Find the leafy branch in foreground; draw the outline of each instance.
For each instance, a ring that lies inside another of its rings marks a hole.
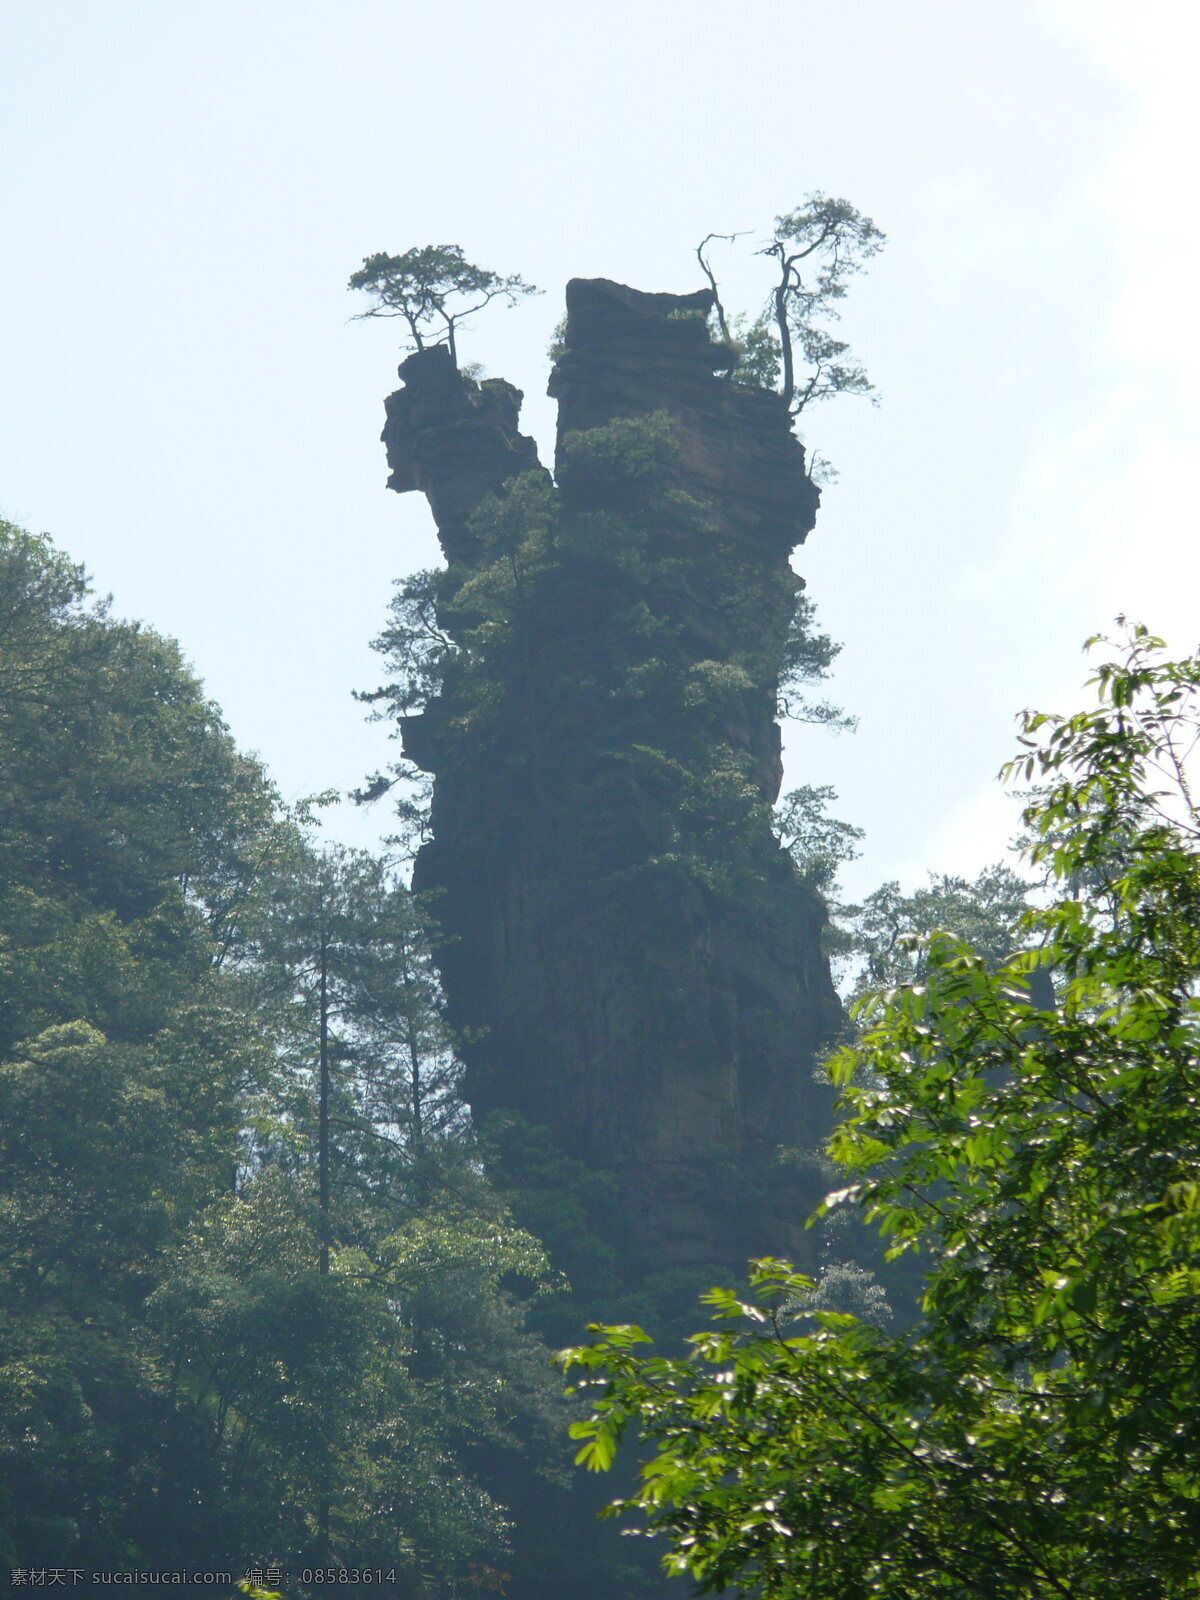
[[[986,957],[944,932],[925,937],[922,979],[860,1001],[863,1033],[830,1062],[847,1114],[830,1147],[850,1180],[822,1209],[855,1204],[887,1237],[892,1255],[918,1250],[928,1264],[921,1322],[898,1336],[816,1306],[811,1281],[775,1260],[754,1263],[749,1294],[715,1289],[705,1298],[722,1327],[695,1336],[682,1360],[643,1354],[639,1328],[597,1326],[595,1343],[563,1353],[592,1409],[574,1428],[581,1464],[603,1470],[631,1428],[655,1448],[634,1491],[609,1509],[641,1514],[646,1530],[667,1539],[665,1565],[711,1591],[732,1583],[764,1600],[989,1596],[989,1600],[1161,1600],[1200,1594],[1200,953],[1200,828],[1188,765],[1200,739],[1200,655],[1171,662],[1161,641],[1135,626],[1092,679],[1097,704],[1071,718],[1026,713],[1022,754],[1003,774],[1043,784],[1026,813],[1034,860],[1050,867],[1053,900],[1024,916],[1027,949],[990,970]],[[1029,975],[1049,963],[1057,976],[1055,1005],[1031,1005]],[[1074,892],[1102,876],[1105,894]]]

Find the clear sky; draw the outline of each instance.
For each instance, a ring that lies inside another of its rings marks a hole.
[[[0,511],[84,560],[117,609],[178,638],[243,745],[262,754],[286,796],[353,785],[388,757],[385,729],[365,723],[350,693],[379,679],[369,642],[382,622],[392,579],[437,558],[425,503],[387,493],[379,429],[398,354],[395,324],[355,322],[345,280],[368,252],[458,241],[471,259],[542,285],[544,297],[482,319],[462,352],[526,390],[526,424],[548,447],[553,427],[544,356],[568,276],[609,276],[649,290],[699,287],[692,248],[709,230],[762,229],[812,189],[847,197],[888,232],[891,243],[847,301],[844,329],[881,390],[878,410],[852,399],[805,416],[806,435],[842,472],[797,563],[843,652],[832,694],[861,720],[853,737],[799,729],[788,736],[789,783],[835,783],[841,814],[869,831],[849,888],[986,864],[1011,830],[993,773],[1011,751],[1020,707],[1066,708],[1085,674],[1079,644],[1124,609],[1186,650],[1200,641],[1200,560],[1192,515],[1200,458],[1195,202],[1197,11],[1177,0],[866,0],[565,6],[524,0],[417,7],[377,0],[8,0],[1,57]],[[729,271],[727,299],[751,307],[761,292],[752,257]],[[330,831],[367,843],[387,822],[345,811]]]

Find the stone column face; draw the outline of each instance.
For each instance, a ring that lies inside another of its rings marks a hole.
[[[619,1174],[633,1236],[663,1264],[744,1263],[746,1254],[807,1253],[801,1226],[820,1185],[777,1159],[780,1148],[813,1150],[831,1126],[831,1092],[813,1077],[815,1055],[841,1017],[821,944],[824,910],[772,836],[761,805],[777,798],[782,775],[775,681],[761,673],[726,698],[710,721],[713,770],[744,774],[746,795],[734,861],[713,861],[712,881],[678,864],[699,860],[701,834],[655,782],[647,745],[673,750],[674,729],[656,730],[626,696],[565,687],[575,658],[594,664],[608,647],[602,576],[589,611],[586,565],[549,581],[531,631],[529,681],[493,716],[487,741],[476,748],[455,684],[403,726],[405,755],[434,775],[432,838],[419,855],[414,884],[434,894],[443,936],[439,956],[451,1020],[463,1032],[467,1096],[477,1116],[506,1111],[550,1127],[566,1153]],[[680,680],[764,655],[762,635],[785,630],[799,587],[788,558],[814,525],[818,499],[781,398],[727,382],[728,350],[708,338],[709,294],[645,294],[605,280],[571,281],[565,342],[549,386],[559,405],[556,512],[585,530],[617,506],[619,527],[640,529],[609,473],[571,443],[622,419],[667,418],[674,448],[657,492],[703,508],[668,538],[647,526],[641,574],[669,573],[670,668]],[[464,379],[441,347],[412,355],[400,369],[405,386],[386,403],[390,488],[426,493],[458,591],[495,558],[472,515],[487,496],[505,496],[523,474],[545,475],[532,441],[518,432],[520,393],[500,380]],[[710,590],[715,550],[727,580],[772,600],[762,615]]]

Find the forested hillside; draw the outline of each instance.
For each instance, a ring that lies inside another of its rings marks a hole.
[[[460,1099],[417,902],[381,860],[319,846],[304,814],[287,816],[257,764],[242,757],[173,644],[89,601],[84,575],[48,542],[6,525],[0,534],[0,711],[3,1000],[0,1069],[0,1559],[15,1569],[219,1570],[354,1563],[393,1572],[392,1594],[498,1589],[507,1514],[493,1486],[513,1456],[561,1477],[562,1406],[544,1344],[526,1327],[529,1303],[552,1284],[542,1247],[514,1223],[481,1171]]]

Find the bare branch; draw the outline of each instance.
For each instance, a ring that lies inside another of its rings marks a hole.
[[[709,233],[696,248],[696,257],[712,289],[718,322],[723,339],[728,344],[733,344],[715,276],[704,254],[705,247],[714,240],[720,240],[731,243],[744,236],[748,230],[730,234]]]

